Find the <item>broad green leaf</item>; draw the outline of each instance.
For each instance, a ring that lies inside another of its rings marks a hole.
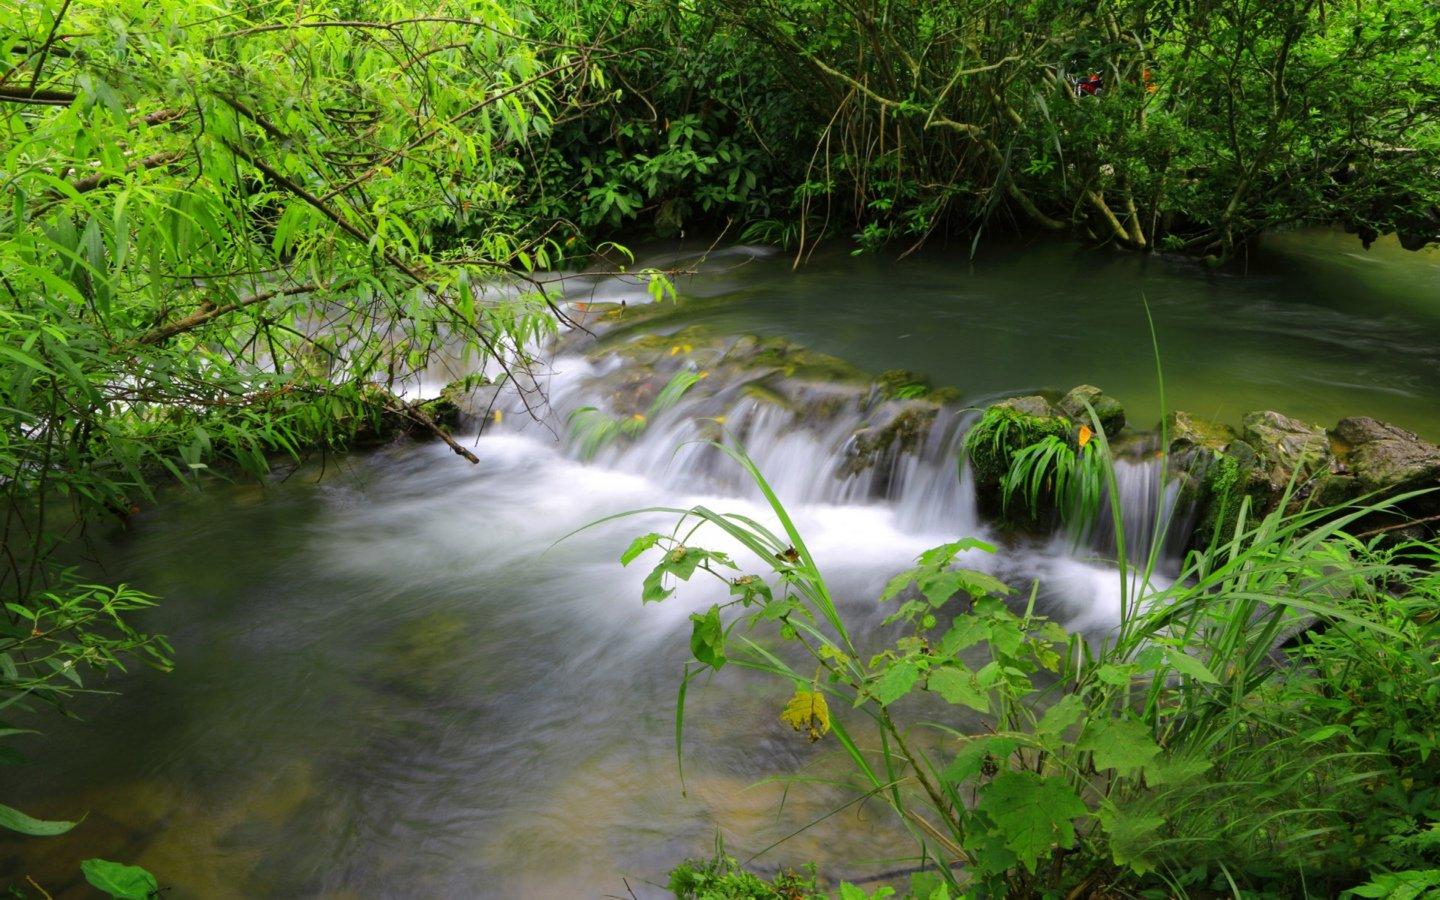
[[[1164,785],[1176,785],[1191,781],[1207,772],[1213,765],[1212,761],[1204,758],[1185,756],[1170,756],[1162,755],[1146,766],[1145,773],[1148,783],[1155,786]]]
[[[990,623],[972,615],[957,616],[949,630],[941,640],[938,650],[940,655],[947,658],[952,657],[969,647],[988,639],[990,635]]]
[[[1058,736],[1077,722],[1085,712],[1085,704],[1078,695],[1070,694],[1062,698],[1047,709],[1035,726],[1036,734]]]
[[[1116,719],[1089,720],[1077,745],[1078,750],[1092,752],[1096,769],[1114,768],[1120,775],[1128,775],[1151,763],[1160,752],[1160,748],[1154,740],[1148,727],[1142,722],[1129,716]]]
[[[872,691],[879,703],[887,706],[906,694],[913,688],[919,677],[919,670],[915,662],[908,660],[900,660],[892,664],[874,684]]]
[[[1218,679],[1203,663],[1191,656],[1177,649],[1172,649],[1167,652],[1166,658],[1170,665],[1179,673],[1192,678],[1203,683],[1217,683]]]
[[[915,578],[915,570],[908,570],[892,577],[887,583],[879,598],[879,602],[885,602],[892,599],[907,588]]]
[[[968,706],[982,713],[990,712],[989,695],[976,686],[972,675],[969,671],[955,666],[947,666],[930,671],[927,684],[928,689],[941,695],[948,703]]]
[[[1165,822],[1164,817],[1144,814],[1107,805],[1100,812],[1099,819],[1106,833],[1112,858],[1117,865],[1130,867],[1136,874],[1142,875],[1153,869],[1153,865],[1145,855],[1152,845],[1151,837]]]
[[[636,538],[622,554],[620,560],[622,566],[626,566],[645,551],[655,546],[662,536],[656,533],[650,533]]]
[[[1124,686],[1129,684],[1135,670],[1134,665],[1127,665],[1105,664],[1095,670],[1096,677],[1104,683],[1119,686]]]
[[[1019,747],[1021,742],[1015,738],[987,735],[983,735],[970,738],[962,744],[953,761],[943,771],[941,775],[942,780],[949,784],[958,785],[981,773],[986,759],[991,758],[998,764],[1004,761]]]
[[[670,596],[675,591],[664,586],[664,578],[668,571],[665,566],[662,564],[655,567],[644,580],[642,588],[642,602],[646,603],[662,601]]]
[[[994,824],[996,833],[1004,845],[1015,853],[1020,863],[1029,871],[1034,872],[1036,862],[1056,846],[1069,847],[1076,839],[1072,820],[1087,813],[1087,808],[1064,779],[1054,776],[1044,777],[1028,771],[1010,771],[999,775],[980,791],[977,809],[985,813]]]
[[[147,900],[159,892],[156,878],[143,868],[92,857],[81,863],[82,872],[89,884],[117,900]]]
[[[690,615],[693,625],[690,647],[696,660],[719,670],[726,663],[724,633],[718,605],[713,605],[706,613]]]

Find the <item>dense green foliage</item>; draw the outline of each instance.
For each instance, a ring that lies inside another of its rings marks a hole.
[[[751,237],[805,247],[824,234],[853,235],[863,248],[893,242],[912,247],[936,234],[978,235],[988,227],[1070,231],[1127,247],[1177,249],[1225,260],[1265,229],[1299,223],[1342,222],[1366,238],[1398,231],[1410,247],[1439,237],[1436,108],[1440,75],[1435,59],[1440,11],[1423,0],[1334,4],[1305,0],[1142,0],[920,3],[793,0],[658,0],[625,4],[579,3],[573,10],[583,29],[626,50],[613,67],[621,90],[606,108],[556,133],[561,159],[590,185],[589,221],[633,219],[669,231],[704,222],[743,224]],[[1094,73],[1104,80],[1098,95],[1076,90],[1074,81]],[[550,17],[563,18],[567,4],[544,4]]]
[[[1035,614],[1034,605],[992,576],[958,565],[961,554],[994,549],[967,539],[929,550],[888,585],[879,600],[893,604],[891,642],[865,660],[838,603],[785,510],[748,458],[730,451],[754,476],[780,524],[778,533],[749,518],[696,508],[684,512],[674,532],[638,538],[622,561],[658,546],[664,557],[646,581],[646,601],[665,600],[669,581],[706,571],[728,584],[729,600],[693,617],[692,665],[684,678],[731,663],[771,674],[797,691],[781,717],[815,741],[832,732],[853,769],[855,795],[887,804],[941,873],[964,867],[949,887],[967,896],[1253,893],[1289,896],[1381,895],[1386,885],[1433,884],[1440,875],[1440,621],[1433,612],[1440,597],[1440,547],[1416,543],[1386,549],[1352,538],[1344,530],[1369,510],[1275,512],[1251,522],[1244,502],[1231,540],[1191,556],[1173,586],[1136,593],[1132,586],[1149,583],[1154,560],[1133,574],[1118,552],[1121,585],[1128,585],[1118,630],[1092,643]],[[701,532],[720,532],[767,565],[774,581],[737,573],[733,557],[695,546]],[[875,730],[869,738],[830,703],[860,709]],[[910,697],[923,691],[956,709],[948,717]],[[950,723],[978,714],[980,725],[958,729]]]

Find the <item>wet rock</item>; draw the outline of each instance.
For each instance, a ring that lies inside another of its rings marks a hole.
[[[1367,417],[1354,417],[1341,420],[1330,433],[1333,449],[1350,477],[1354,478],[1360,492],[1379,491],[1399,491],[1440,486],[1440,446],[1424,441],[1415,434],[1402,428]]]
[[[1193,450],[1222,451],[1239,438],[1234,429],[1227,425],[1198,417],[1182,411],[1175,411],[1168,416],[1165,425],[1169,437],[1171,454],[1177,454]],[[1247,448],[1253,456],[1253,449]]]
[[[740,391],[745,395],[751,397],[761,402],[776,406],[792,413],[796,411],[794,402],[782,392],[761,379],[747,383]]]
[[[1097,387],[1088,384],[1078,386],[1070,390],[1059,402],[1059,410],[1080,424],[1087,424],[1091,421],[1089,412],[1086,408],[1087,403],[1093,408],[1106,437],[1116,437],[1124,427],[1126,422],[1125,412],[1121,403],[1116,399],[1105,394]]]
[[[1006,399],[995,404],[991,408],[996,408],[1010,410],[1031,417],[1053,417],[1055,414],[1049,402],[1045,397],[1038,395],[1028,395]]]
[[[1242,434],[1245,440],[1256,452],[1272,486],[1278,491],[1292,480],[1303,480],[1306,476],[1328,470],[1331,455],[1329,438],[1324,429],[1274,411],[1260,411],[1246,414],[1242,420]]]
[[[919,449],[934,423],[938,408],[929,404],[913,403],[904,406],[883,424],[866,427],[856,432],[848,445],[845,462],[837,472],[842,475],[856,474],[884,460]]]

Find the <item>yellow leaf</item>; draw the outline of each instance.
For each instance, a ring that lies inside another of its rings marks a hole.
[[[501,409],[495,409],[493,416],[494,421],[498,424],[502,421],[503,413]]]
[[[687,354],[693,351],[693,345],[687,343],[683,345],[682,349]]]
[[[1079,429],[1078,440],[1079,447],[1083,449],[1090,441],[1094,437],[1094,432],[1087,426],[1082,424]]]
[[[830,730],[830,715],[825,697],[821,692],[798,689],[780,716],[781,720],[797,731],[806,731],[811,742],[817,741]]]
[[[673,357],[679,353],[681,348],[677,345],[671,347],[669,351],[669,355]]]

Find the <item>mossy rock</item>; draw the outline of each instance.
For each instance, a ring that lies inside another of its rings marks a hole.
[[[1065,418],[1049,414],[1049,403],[1040,397],[1021,397],[991,406],[967,435],[965,451],[974,477],[978,502],[982,511],[991,516],[999,516],[1004,506],[1001,494],[1001,480],[1008,471],[1015,453],[1052,436],[1069,441],[1074,430],[1073,424]],[[1044,411],[1040,415],[1031,411]]]
[[[782,392],[769,384],[763,379],[758,379],[744,385],[741,389],[742,394],[766,404],[772,405],[792,413],[796,411],[794,402]]]
[[[642,365],[654,365],[662,360],[683,355],[689,356],[697,351],[711,351],[718,356],[725,353],[724,340],[711,330],[702,325],[691,325],[674,332],[642,334],[623,339],[609,337],[597,343],[591,350],[591,356],[614,355]]]
[[[1175,411],[1167,417],[1164,428],[1168,435],[1171,453],[1177,455],[1192,450],[1204,450],[1214,452],[1222,452],[1239,437],[1235,430],[1227,425],[1198,417],[1183,411]]]
[[[1126,420],[1124,408],[1118,400],[1103,393],[1100,388],[1088,384],[1077,386],[1069,391],[1058,404],[1060,411],[1078,423],[1089,425],[1091,421],[1090,414],[1086,407],[1087,403],[1093,409],[1106,436],[1112,438],[1118,435],[1125,426]]]
[[[996,408],[1010,410],[1029,416],[1042,418],[1055,417],[1055,412],[1050,403],[1044,396],[1036,395],[1027,395],[1009,398],[994,404],[991,408]]]
[[[1262,460],[1272,486],[1281,488],[1295,476],[1301,478],[1325,470],[1331,457],[1330,440],[1324,429],[1274,411],[1260,411],[1246,414],[1242,420],[1242,435],[1245,441],[1253,447]]]
[[[937,408],[927,404],[908,404],[882,425],[864,428],[854,434],[848,449],[846,461],[836,473],[842,476],[858,474],[887,458],[918,450],[936,420]],[[880,485],[876,488],[882,492],[886,485]]]
[[[743,368],[773,370],[787,377],[830,383],[858,383],[867,380],[863,372],[840,358],[817,352],[780,338],[741,338],[726,352],[725,361]]]
[[[1389,492],[1440,487],[1440,446],[1425,441],[1413,432],[1367,417],[1353,417],[1341,420],[1330,432],[1332,447],[1348,472],[1364,491]]]
[[[490,381],[483,373],[476,373],[447,384],[437,397],[419,403],[419,410],[440,426],[448,430],[459,426],[467,410],[467,398],[478,389],[491,385]]]

